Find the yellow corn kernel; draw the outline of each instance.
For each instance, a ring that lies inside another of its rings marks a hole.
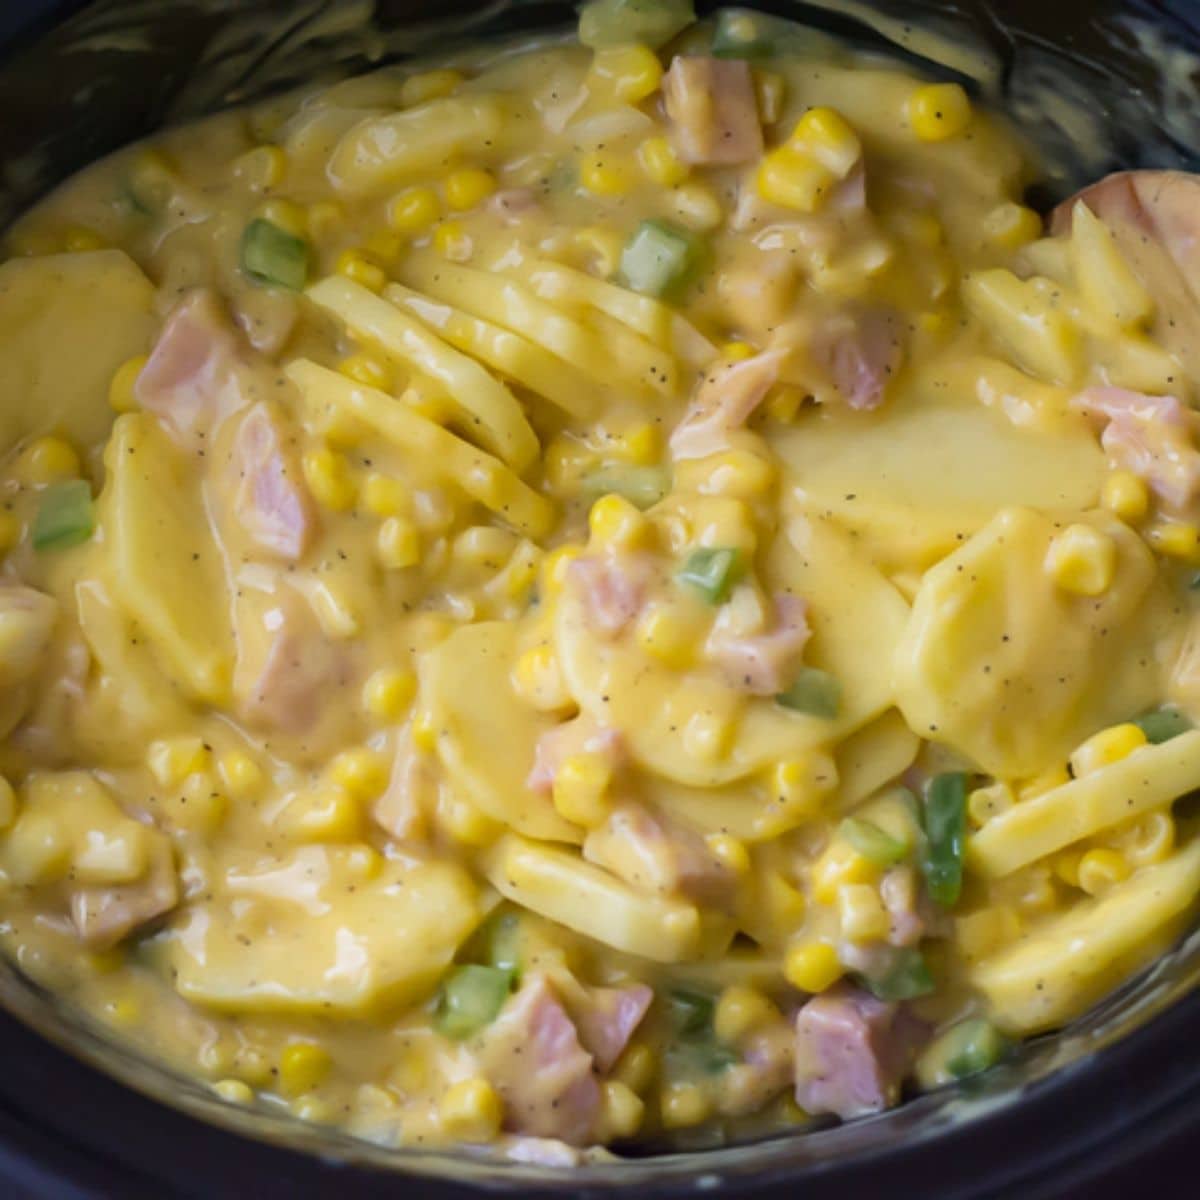
[[[499,1132],[503,1116],[503,1104],[498,1094],[488,1081],[480,1077],[474,1077],[453,1083],[443,1095],[438,1109],[442,1130],[450,1137],[462,1142],[483,1143],[493,1141]]]
[[[308,487],[319,504],[333,511],[347,511],[353,506],[356,494],[355,484],[345,457],[326,447],[318,447],[305,453],[302,460],[302,467]]]
[[[768,1025],[779,1018],[779,1011],[769,999],[755,988],[736,984],[725,988],[718,999],[713,1018],[713,1029],[719,1039],[729,1045],[735,1045],[749,1034]]]
[[[298,1120],[311,1124],[329,1124],[334,1120],[335,1109],[328,1101],[312,1096],[305,1095],[298,1098],[289,1105],[289,1109]]]
[[[721,357],[730,362],[742,361],[754,356],[756,352],[756,348],[748,342],[737,340],[724,342],[720,348]]]
[[[453,211],[465,211],[475,208],[495,192],[497,187],[496,179],[491,173],[483,169],[466,167],[451,172],[444,184],[447,206]]]
[[[836,765],[827,753],[815,751],[800,757],[781,761],[774,766],[768,779],[772,802],[771,807],[760,823],[760,832],[766,835],[782,832],[819,812],[822,799],[837,786],[838,776]]]
[[[330,1055],[321,1047],[311,1043],[298,1042],[286,1046],[280,1057],[278,1078],[280,1090],[286,1095],[293,1097],[312,1091],[326,1079],[333,1065]]]
[[[466,846],[481,847],[495,841],[502,831],[502,826],[482,812],[473,804],[459,796],[451,794],[443,794],[439,801],[437,813],[439,823],[449,837]]]
[[[1077,747],[1070,757],[1070,765],[1074,776],[1078,778],[1125,758],[1134,751],[1148,743],[1143,729],[1132,723],[1124,723],[1102,730]]]
[[[1156,524],[1147,529],[1145,535],[1146,539],[1153,549],[1166,556],[1193,562],[1200,559],[1200,529],[1195,524],[1178,522]]]
[[[1139,520],[1147,514],[1149,507],[1149,493],[1145,484],[1139,477],[1128,471],[1118,470],[1109,473],[1106,477],[1102,488],[1101,501],[1103,505],[1123,520],[1131,523]]]
[[[521,600],[528,597],[532,590],[537,578],[542,556],[542,552],[538,546],[529,540],[524,540],[519,543],[502,572],[497,576],[504,594],[509,600]]]
[[[600,1119],[601,1137],[604,1141],[632,1137],[641,1127],[647,1108],[636,1092],[618,1079],[606,1079],[600,1086]]]
[[[552,788],[554,806],[565,819],[588,828],[599,825],[607,816],[609,807],[609,790],[612,780],[612,768],[610,762],[602,755],[585,752],[566,757],[555,773]]]
[[[705,472],[704,479],[696,481],[695,490],[704,495],[715,495],[744,500],[754,499],[765,494],[775,482],[775,468],[766,458],[747,450],[733,449],[696,461],[697,469]],[[681,471],[677,478],[681,484],[687,473]]]
[[[25,485],[42,486],[64,479],[78,477],[81,471],[81,463],[78,455],[69,442],[57,436],[45,436],[33,440],[21,453],[15,465],[15,475]]]
[[[363,244],[363,248],[367,254],[377,261],[384,263],[394,263],[405,249],[407,241],[402,235],[389,229],[380,229],[374,231],[368,236]]]
[[[879,877],[879,868],[863,856],[846,841],[836,837],[811,867],[811,890],[813,898],[822,904],[831,906],[837,903],[840,889],[846,884],[863,883],[876,883]]]
[[[1018,796],[1022,801],[1034,798],[1071,781],[1071,776],[1065,764],[1061,764],[1021,782],[1018,787]]]
[[[730,871],[738,875],[745,875],[750,871],[751,863],[749,851],[744,841],[726,833],[713,833],[706,836],[706,844],[713,855]]]
[[[565,685],[556,655],[550,645],[538,645],[527,651],[518,658],[513,670],[513,686],[520,696],[539,711],[552,712],[564,709],[571,705],[572,699]]]
[[[517,537],[510,531],[493,526],[474,525],[465,529],[453,539],[452,556],[457,565],[488,570],[498,570],[516,549]]]
[[[455,91],[465,78],[461,71],[445,68],[441,68],[415,74],[403,81],[400,91],[400,98],[402,106],[407,107],[444,97]]]
[[[21,539],[23,528],[21,521],[13,512],[0,508],[0,554],[6,553],[14,548]]]
[[[610,1076],[620,1081],[636,1093],[641,1094],[645,1092],[652,1082],[657,1068],[656,1055],[649,1045],[643,1042],[634,1042],[628,1046],[615,1065]]]
[[[624,245],[624,238],[615,230],[590,226],[574,231],[573,241],[586,257],[586,265],[589,270],[605,279],[617,274]]]
[[[689,175],[689,167],[679,159],[667,138],[662,136],[655,136],[646,139],[638,146],[637,157],[642,170],[651,181],[664,187],[674,187],[684,182]]]
[[[627,104],[635,104],[648,97],[658,90],[663,73],[662,63],[652,49],[642,44],[628,44],[597,48],[595,52],[588,83],[595,92]]]
[[[1021,933],[1022,923],[1019,914],[1009,905],[1001,905],[978,910],[955,920],[955,941],[967,962],[977,962],[986,957],[1002,946],[1012,942]]]
[[[369,748],[361,747],[339,753],[330,765],[329,772],[331,778],[351,795],[361,800],[372,800],[382,791],[388,780],[388,764],[384,755]]]
[[[148,360],[144,354],[126,360],[114,373],[110,382],[108,397],[109,406],[117,413],[123,413],[133,411],[138,407],[135,395],[135,385],[137,379]]]
[[[989,211],[983,218],[982,228],[985,239],[993,245],[1006,250],[1015,250],[1039,238],[1043,231],[1042,218],[1037,212],[1024,205],[1009,201],[1001,203]]]
[[[1060,589],[1075,595],[1092,596],[1100,595],[1111,587],[1116,569],[1116,546],[1111,536],[1089,525],[1074,524],[1069,526],[1053,539],[1046,554],[1045,568]]]
[[[265,775],[254,759],[241,750],[232,750],[220,755],[216,764],[219,777],[225,789],[233,796],[240,799],[250,796],[262,787],[265,781]]]
[[[258,216],[297,238],[304,238],[309,232],[308,215],[303,207],[290,200],[282,198],[274,198],[260,205],[257,211]]]
[[[667,1084],[660,1097],[660,1115],[663,1126],[668,1129],[683,1128],[701,1123],[713,1113],[713,1102],[707,1091],[696,1083],[677,1081]]]
[[[126,1029],[132,1028],[142,1020],[144,1016],[142,1006],[137,997],[131,993],[109,1000],[104,1006],[102,1011],[105,1017],[113,1024]]]
[[[908,98],[907,107],[908,121],[915,135],[922,141],[938,142],[955,137],[964,132],[971,120],[972,113],[970,100],[962,87],[956,83],[929,84],[918,88]]]
[[[644,547],[651,541],[653,534],[653,525],[638,508],[625,498],[615,493],[609,493],[597,499],[590,509],[588,521],[591,538],[600,545],[633,549]]]
[[[875,887],[865,883],[842,884],[837,891],[837,903],[840,926],[843,937],[854,942],[868,942],[886,937],[890,928],[890,919]]]
[[[363,685],[362,700],[363,707],[368,714],[377,720],[387,722],[397,721],[406,713],[416,694],[417,681],[413,671],[384,667],[373,672]]]
[[[767,202],[805,213],[814,212],[836,183],[836,177],[819,162],[782,146],[764,157],[758,168],[755,179],[758,194]]]
[[[836,110],[826,107],[814,107],[805,112],[798,121],[789,139],[791,147],[809,155],[840,180],[846,178],[862,157],[861,142],[852,127]]]
[[[627,460],[638,465],[649,465],[657,462],[662,455],[662,439],[659,427],[649,422],[642,422],[612,440],[612,451]]]
[[[436,193],[428,186],[414,186],[406,189],[395,196],[389,204],[387,214],[389,224],[396,232],[409,235],[421,232],[433,226],[440,216],[440,206]]]
[[[805,390],[789,385],[784,385],[772,389],[765,402],[764,409],[770,419],[785,424],[794,421],[806,400]]]
[[[459,221],[446,220],[438,224],[434,230],[433,243],[436,251],[449,261],[456,262],[467,262],[474,254],[474,242],[463,225]]]
[[[347,357],[338,363],[339,372],[358,383],[383,391],[390,391],[394,382],[394,371],[389,363],[377,356],[364,353],[357,353]]]
[[[710,232],[718,228],[724,221],[725,215],[719,196],[710,186],[698,182],[689,182],[671,190],[669,199],[675,216],[683,225],[700,232]]]
[[[579,166],[579,176],[581,184],[594,195],[602,197],[618,197],[627,194],[633,186],[633,176],[627,165],[615,152],[598,150],[582,156]]]
[[[17,814],[17,803],[15,791],[11,783],[4,777],[0,775],[0,830],[7,830],[13,823]]]
[[[825,942],[812,940],[795,944],[787,950],[783,964],[783,973],[789,984],[801,991],[814,994],[822,992],[834,984],[843,975],[843,967],[833,946]]]
[[[1129,877],[1131,870],[1128,860],[1120,852],[1107,848],[1097,848],[1088,851],[1079,863],[1078,872],[1078,886],[1086,893],[1093,896],[1099,895]]]
[[[415,716],[412,728],[412,737],[415,747],[428,753],[432,753],[436,750],[440,729],[438,722],[433,713],[426,709],[422,709]]]
[[[406,516],[412,513],[412,496],[409,487],[399,479],[379,473],[371,473],[363,483],[360,495],[361,502],[366,511],[380,518],[395,516]]]
[[[698,633],[695,623],[686,619],[678,607],[655,603],[647,607],[637,624],[635,634],[638,645],[648,654],[669,666],[679,669],[686,668],[694,661],[698,642]]]
[[[213,1091],[222,1099],[230,1103],[245,1105],[252,1103],[255,1095],[253,1091],[246,1083],[236,1079],[223,1079],[213,1084]]]
[[[561,591],[571,564],[583,554],[583,548],[577,545],[565,544],[548,553],[542,560],[540,574],[542,590],[548,598],[558,595]]]
[[[147,767],[158,783],[165,787],[179,786],[192,773],[206,771],[211,756],[209,750],[200,737],[181,737],[156,741],[151,744],[147,753]]]
[[[763,125],[773,125],[782,115],[784,100],[786,96],[786,81],[782,76],[774,72],[755,70],[754,80],[759,117]]]
[[[337,272],[373,292],[380,292],[387,282],[386,272],[376,263],[370,260],[360,249],[346,249],[339,255],[336,265]]]
[[[998,782],[991,785],[975,789],[969,794],[967,802],[967,815],[973,827],[979,828],[1009,809],[1016,802],[1012,788],[1006,783]]]
[[[242,180],[254,191],[259,192],[269,190],[278,186],[282,182],[287,170],[288,160],[286,153],[281,147],[274,145],[262,145],[244,153],[234,160],[233,171],[235,178]]]
[[[361,839],[363,832],[363,814],[360,801],[340,787],[326,786],[300,798],[284,814],[285,828],[298,839],[320,842],[353,842]]]
[[[336,201],[321,201],[309,206],[305,214],[305,223],[310,236],[319,241],[330,239],[341,233],[345,226],[345,212]]]
[[[1079,887],[1079,866],[1083,857],[1083,852],[1079,850],[1067,849],[1053,856],[1050,861],[1050,865],[1055,877],[1071,887]]]

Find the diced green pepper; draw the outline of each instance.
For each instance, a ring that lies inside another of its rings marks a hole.
[[[508,970],[474,964],[453,967],[443,979],[439,992],[435,1024],[440,1033],[455,1040],[465,1040],[486,1027],[498,1014],[510,992],[513,974]]]
[[[874,977],[863,976],[862,981],[869,991],[879,999],[887,1001],[907,1000],[928,994],[936,988],[927,964],[919,950],[911,948],[898,951],[894,960],[886,971]]]
[[[677,988],[670,991],[667,996],[668,1011],[673,1029],[678,1035],[685,1036],[700,1034],[707,1034],[711,1032],[715,1003],[713,997],[708,994],[687,989]]]
[[[719,58],[748,58],[765,57],[774,52],[775,44],[767,23],[760,15],[746,10],[722,9],[719,13],[712,43],[712,54]]]
[[[41,494],[32,527],[31,540],[35,550],[63,549],[82,543],[90,537],[94,528],[93,502],[89,484],[83,480],[73,480],[47,486]]]
[[[717,1041],[713,1027],[715,1001],[711,995],[685,988],[676,988],[668,992],[666,998],[668,1016],[674,1037],[667,1050],[668,1067],[669,1073],[677,1076],[716,1075],[737,1061],[737,1055]]]
[[[841,701],[841,683],[828,673],[814,667],[802,667],[788,689],[776,696],[776,702],[782,706],[798,712],[825,719],[834,719],[839,713]]]
[[[696,20],[693,0],[588,0],[580,10],[578,34],[581,43],[592,48],[640,42],[656,50]]]
[[[987,1019],[975,1018],[960,1022],[944,1035],[944,1050],[946,1071],[955,1078],[961,1079],[986,1070],[998,1063],[1008,1050],[1008,1041]]]
[[[655,297],[662,297],[677,292],[689,281],[702,258],[702,242],[692,234],[665,221],[653,219],[641,223],[625,247],[621,257],[620,270],[621,281],[637,292]]]
[[[1192,729],[1194,723],[1180,710],[1171,706],[1165,706],[1159,709],[1151,711],[1134,718],[1132,723],[1141,728],[1148,741],[1153,744],[1160,744]]]
[[[668,469],[661,467],[629,467],[602,469],[586,477],[581,484],[585,497],[592,499],[611,493],[619,494],[643,511],[662,499],[670,489],[671,479]]]
[[[742,554],[737,548],[700,548],[690,555],[677,575],[678,580],[699,591],[709,603],[715,605],[724,603],[728,598],[734,584],[742,573]]]
[[[904,842],[894,837],[872,822],[861,818],[850,817],[842,821],[839,830],[844,839],[867,860],[881,866],[890,866],[899,863],[907,856],[909,848]]]
[[[961,772],[950,772],[934,776],[926,786],[924,804],[924,825],[928,847],[921,864],[931,899],[944,907],[952,907],[958,900],[961,892],[966,831],[966,775]]]
[[[307,242],[287,232],[268,220],[256,218],[247,225],[242,237],[240,258],[242,270],[258,283],[278,286],[297,291],[303,289],[307,280],[309,265],[309,247]]]

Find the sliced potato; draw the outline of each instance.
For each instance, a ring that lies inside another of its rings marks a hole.
[[[850,809],[885,785],[897,778],[912,765],[920,748],[920,740],[910,729],[898,711],[890,710],[849,737],[837,747],[835,757],[838,770],[837,802],[842,809]]]

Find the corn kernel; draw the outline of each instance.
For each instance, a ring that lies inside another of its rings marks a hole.
[[[108,1001],[104,1007],[104,1013],[110,1022],[122,1028],[128,1029],[133,1027],[141,1021],[144,1017],[142,1006],[137,997],[132,995],[127,995]]]
[[[495,178],[490,172],[477,168],[462,168],[451,173],[445,181],[445,194],[448,207],[455,211],[465,211],[475,208],[495,192],[497,185]]]
[[[1044,230],[1041,215],[1026,206],[1010,201],[997,205],[984,216],[982,226],[984,236],[989,243],[1007,250],[1015,250],[1039,238]]]
[[[553,712],[568,708],[572,702],[572,698],[565,685],[556,655],[550,645],[541,645],[531,648],[519,657],[513,669],[513,685],[518,694],[538,711]]]
[[[1147,738],[1141,728],[1132,723],[1123,723],[1100,731],[1079,746],[1070,757],[1070,765],[1075,778],[1081,777],[1125,758],[1134,751],[1147,744]]]
[[[1023,801],[1034,798],[1071,781],[1071,776],[1065,764],[1061,764],[1021,782],[1018,788],[1019,799]]]
[[[813,898],[822,904],[831,906],[837,903],[840,889],[846,884],[861,883],[876,883],[879,877],[879,868],[862,855],[843,839],[835,838],[811,867],[811,889]]]
[[[784,958],[783,969],[784,976],[792,986],[801,991],[814,994],[822,992],[834,984],[844,973],[834,946],[822,941],[807,941],[790,946]]]
[[[378,473],[371,473],[362,484],[360,497],[363,508],[371,514],[380,518],[395,516],[406,516],[412,513],[412,496],[409,487],[399,479]]]
[[[627,165],[613,151],[595,151],[583,156],[579,165],[579,176],[581,184],[594,195],[602,197],[618,197],[627,194],[633,186],[632,174]]]
[[[373,292],[380,292],[387,283],[387,276],[384,270],[359,250],[347,249],[339,255],[336,265],[337,272]]]
[[[350,794],[361,800],[372,800],[382,791],[388,780],[388,764],[385,756],[374,750],[365,747],[344,751],[337,755],[329,767],[330,777]]]
[[[282,182],[287,170],[288,162],[287,155],[281,147],[273,145],[263,145],[246,152],[233,161],[233,171],[234,177],[245,182],[253,191],[260,192],[269,190],[276,187]]]
[[[577,545],[565,544],[548,553],[542,560],[540,575],[542,589],[549,598],[560,593],[565,582],[570,565],[583,554],[583,548]]]
[[[1083,857],[1083,852],[1079,850],[1069,849],[1054,855],[1050,862],[1051,869],[1055,876],[1070,887],[1079,887],[1079,866]]]
[[[756,832],[764,836],[771,836],[785,831],[816,815],[820,811],[822,799],[836,787],[838,780],[836,764],[827,753],[813,752],[805,756],[781,761],[772,768],[768,780],[772,802],[756,824]]]
[[[308,487],[319,504],[333,511],[347,511],[353,506],[356,493],[355,485],[345,457],[326,447],[319,447],[304,453],[302,465]]]
[[[708,835],[705,840],[711,853],[728,869],[735,874],[744,875],[749,872],[751,865],[749,850],[742,840],[726,833],[714,833]]]
[[[1102,488],[1101,501],[1103,505],[1123,520],[1131,523],[1139,520],[1147,514],[1149,507],[1149,493],[1145,484],[1139,477],[1128,471],[1118,470],[1109,473],[1106,477]]]
[[[0,508],[0,554],[6,553],[14,548],[21,539],[23,528],[21,521],[13,512]]]
[[[464,80],[464,75],[457,70],[441,68],[415,74],[404,80],[400,90],[400,98],[402,106],[407,107],[447,96],[454,92]]]
[[[627,1047],[611,1072],[611,1076],[624,1084],[638,1094],[643,1094],[653,1081],[657,1065],[655,1052],[645,1042],[635,1042]]]
[[[717,193],[706,184],[691,181],[671,190],[669,198],[675,216],[683,225],[700,232],[710,232],[718,228],[725,220],[725,213]]]
[[[155,741],[150,745],[147,755],[147,767],[158,783],[165,787],[179,786],[192,773],[205,771],[209,765],[210,753],[207,747],[199,737],[182,737]]]
[[[647,607],[637,624],[635,634],[638,645],[647,653],[668,666],[678,669],[686,668],[694,661],[698,642],[698,631],[695,623],[687,619],[677,606],[655,603]]]
[[[638,508],[622,496],[612,493],[600,497],[594,502],[589,513],[589,531],[592,539],[600,545],[633,549],[647,546],[653,535],[653,526]]]
[[[846,178],[862,157],[861,142],[853,129],[836,110],[826,107],[815,107],[806,111],[798,121],[789,140],[792,148],[799,152],[808,154],[839,180]]]
[[[1200,528],[1190,523],[1171,522],[1153,525],[1146,532],[1145,536],[1151,547],[1161,554],[1191,562],[1200,561]]]
[[[446,220],[436,226],[433,236],[433,243],[436,251],[449,261],[456,262],[467,262],[474,254],[474,242],[462,224],[456,221]]]
[[[436,750],[440,729],[438,722],[433,713],[426,709],[422,709],[416,715],[414,719],[411,733],[414,744],[417,748],[428,753],[432,753]]]
[[[767,492],[774,482],[775,472],[770,462],[758,454],[743,449],[735,449],[708,456],[704,459],[681,463],[677,466],[675,479],[678,490],[693,490],[702,495],[721,496],[739,500],[755,499]]]
[[[358,383],[383,391],[390,391],[394,382],[394,371],[388,362],[374,355],[359,353],[347,357],[338,363],[339,372]]]
[[[955,82],[922,86],[916,89],[908,99],[907,108],[908,121],[915,135],[922,141],[938,142],[955,137],[964,132],[971,120],[971,103],[964,89]]]
[[[483,847],[494,841],[502,831],[502,826],[482,812],[473,804],[459,796],[451,794],[443,794],[439,801],[437,813],[441,827],[452,839],[466,846]]]
[[[807,214],[814,212],[837,183],[837,179],[824,165],[785,146],[765,155],[756,172],[755,181],[758,194],[767,202]]]
[[[555,772],[552,788],[552,795],[555,808],[565,819],[588,828],[597,826],[606,818],[609,808],[609,790],[612,780],[612,766],[603,755],[587,752],[568,756]]]
[[[588,83],[595,92],[627,104],[636,104],[658,90],[663,73],[662,64],[653,50],[641,43],[596,48]]]
[[[618,1080],[608,1079],[601,1084],[601,1108],[600,1117],[604,1140],[630,1138],[637,1132],[643,1120],[645,1107],[644,1102],[632,1089]]]
[[[369,676],[363,687],[362,699],[363,707],[369,715],[380,721],[394,722],[406,713],[416,693],[417,681],[412,671],[386,667],[378,669]]]
[[[684,182],[689,173],[689,167],[679,159],[667,138],[660,136],[645,139],[638,147],[637,158],[642,170],[651,181],[664,187],[674,187]]]
[[[1053,539],[1048,549],[1045,561],[1045,568],[1060,589],[1075,595],[1094,596],[1102,594],[1112,585],[1116,567],[1116,545],[1109,535],[1089,525],[1076,524],[1069,526]]]
[[[772,389],[765,402],[764,409],[769,418],[780,423],[789,423],[795,420],[806,400],[806,394],[803,389],[789,385],[783,385]]]
[[[720,349],[721,357],[729,362],[739,362],[754,356],[756,352],[754,345],[744,341],[734,340],[723,343]]]
[[[498,1094],[488,1081],[479,1076],[455,1082],[444,1094],[439,1105],[439,1115],[442,1129],[448,1136],[463,1142],[482,1143],[492,1141],[499,1132],[503,1116],[503,1104]]]
[[[137,379],[148,360],[144,354],[126,360],[114,373],[110,382],[108,397],[109,406],[117,413],[133,412],[138,406],[135,394],[135,385]]]
[[[265,780],[265,775],[254,759],[241,750],[232,750],[221,755],[217,761],[217,772],[224,788],[238,799],[248,797],[261,788]]]
[[[377,261],[384,263],[394,263],[406,249],[407,239],[402,235],[389,229],[379,229],[371,233],[362,245],[367,254]]]
[[[850,941],[861,943],[886,938],[890,928],[890,918],[875,887],[865,883],[842,884],[837,891],[838,914],[842,935]]]
[[[281,1091],[286,1095],[294,1097],[312,1091],[326,1079],[333,1065],[330,1055],[321,1047],[311,1043],[292,1043],[286,1047],[280,1057],[278,1078]]]
[[[713,1029],[719,1039],[729,1045],[736,1045],[749,1034],[768,1025],[779,1018],[779,1012],[775,1005],[759,991],[751,987],[736,984],[725,988],[718,999],[713,1018]]]
[[[304,209],[293,201],[281,198],[274,198],[260,205],[257,211],[258,216],[297,238],[304,238],[308,232],[308,215]]]
[[[252,1103],[254,1099],[254,1092],[246,1083],[236,1079],[224,1079],[213,1084],[213,1090],[220,1098],[230,1103],[245,1105]]]
[[[1083,857],[1078,868],[1078,885],[1086,893],[1093,896],[1099,895],[1126,879],[1132,871],[1126,857],[1117,851],[1106,848],[1097,848],[1088,851]]]
[[[495,526],[473,525],[462,531],[453,539],[452,556],[457,564],[473,568],[481,568],[487,570],[498,570],[514,551],[517,539],[512,532]]]
[[[662,453],[662,438],[658,427],[650,422],[642,422],[632,427],[626,432],[613,440],[612,450],[628,461],[640,465],[650,465],[658,461]]]
[[[786,93],[786,81],[782,76],[774,72],[755,70],[754,77],[757,105],[761,122],[765,125],[772,125],[781,118]]]
[[[41,486],[65,479],[78,477],[81,471],[81,463],[78,455],[70,443],[57,436],[44,436],[33,441],[22,451],[15,465],[15,475],[22,482],[28,485]]]
[[[807,902],[803,893],[785,878],[778,870],[767,872],[759,881],[758,905],[760,909],[759,918],[779,934],[787,937],[803,922],[807,909]]]
[[[663,1126],[668,1129],[683,1128],[701,1123],[713,1113],[713,1102],[705,1089],[692,1082],[672,1082],[667,1085],[660,1097],[660,1115]]]
[[[575,244],[585,254],[587,269],[604,278],[610,278],[618,272],[625,239],[615,230],[591,226],[574,231],[573,238]]]
[[[324,787],[300,798],[283,814],[287,830],[299,839],[321,842],[354,842],[361,838],[363,831],[363,815],[360,801],[340,787]]]
[[[320,201],[308,207],[305,217],[305,223],[310,236],[319,241],[330,239],[341,233],[345,225],[345,212],[336,201]]]
[[[388,205],[388,222],[395,231],[404,234],[419,233],[434,225],[440,214],[440,206],[435,192],[427,186],[409,187],[398,194]]]

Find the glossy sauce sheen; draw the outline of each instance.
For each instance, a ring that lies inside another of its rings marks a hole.
[[[349,81],[171,132],[84,171],[12,230],[0,280],[3,587],[0,592],[2,938],[21,968],[145,1050],[209,1081],[230,1103],[276,1105],[386,1144],[490,1143],[514,1157],[568,1163],[585,1147],[694,1129],[715,1140],[895,1104],[904,1080],[931,1087],[992,1064],[1012,1039],[1064,1024],[1171,943],[1200,888],[1200,841],[1174,802],[1200,785],[1199,683],[1190,578],[1200,557],[1189,340],[1176,330],[1195,298],[1163,284],[1173,258],[1134,254],[1112,191],[1062,214],[1051,237],[1019,198],[1037,171],[1002,121],[891,67],[762,22],[766,55],[709,59],[711,24],[692,27],[660,49],[543,43]]]

